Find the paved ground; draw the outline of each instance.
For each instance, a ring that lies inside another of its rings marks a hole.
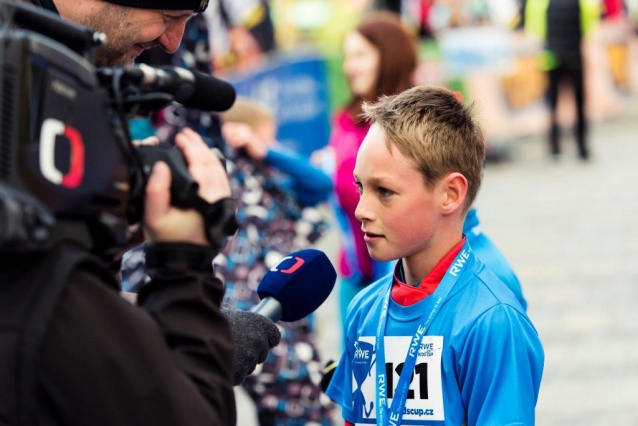
[[[565,158],[557,164],[546,159],[544,139],[534,139],[517,142],[514,161],[488,169],[477,204],[484,228],[507,256],[520,278],[529,304],[529,313],[539,332],[546,351],[545,369],[537,411],[537,424],[542,425],[638,425],[638,222],[638,111],[633,104],[625,117],[592,126],[593,160],[585,165],[575,159],[573,141],[568,141]]]
[[[529,306],[529,313],[539,332],[546,351],[545,369],[537,410],[537,425],[638,425],[638,102],[621,118],[591,125],[593,159],[588,163],[577,162],[572,138],[564,140],[565,155],[559,163],[547,159],[544,139],[539,137],[514,142],[511,162],[487,166],[483,185],[476,203],[483,227],[505,254],[519,275]],[[339,356],[336,301],[330,300],[318,311],[319,339],[326,357]],[[321,242],[321,248],[334,255],[335,242],[333,234]],[[240,425],[252,425],[247,418],[241,418]]]

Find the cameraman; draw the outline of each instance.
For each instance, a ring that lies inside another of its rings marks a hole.
[[[184,34],[186,22],[197,13],[205,12],[209,0],[20,0],[25,3],[31,3],[58,14],[62,17],[106,34],[107,38],[105,46],[97,52],[95,60],[98,67],[109,66],[132,66],[136,57],[145,50],[158,46],[171,54],[177,50]],[[255,366],[266,359],[269,349],[278,344],[280,337],[279,329],[271,322],[256,314],[229,309],[224,309],[224,314],[230,322],[235,349],[233,380],[233,384],[238,385],[243,381],[245,376],[254,370]]]
[[[183,37],[186,21],[199,12],[203,12],[208,4],[208,0],[18,0],[23,3],[30,3],[58,14],[63,18],[94,29],[107,35],[106,46],[97,53],[96,60],[97,66],[122,66],[133,65],[135,58],[143,51],[159,45],[163,49],[171,53],[177,50]]]
[[[219,247],[207,241],[202,216],[197,212],[177,209],[170,206],[170,170],[165,164],[157,163],[146,186],[144,230],[149,243],[147,265],[152,281],[141,290],[138,301],[139,309],[119,297],[119,285],[100,262],[72,244],[60,244],[47,252],[5,253],[0,257],[0,375],[0,424],[137,425],[235,424],[235,406],[232,386],[233,346],[229,327],[219,308],[223,292],[222,283],[214,277],[211,262]],[[200,1],[176,0],[112,0],[116,4],[97,0],[39,0],[40,5],[52,10],[58,7],[62,16],[105,32],[110,39],[99,57],[99,65],[129,65],[142,50],[157,44],[168,50],[175,50],[182,36],[186,20],[200,8]],[[186,129],[175,138],[185,157],[190,175],[199,183],[199,196],[210,203],[231,194],[222,164],[195,132]],[[164,10],[142,9],[152,3],[160,5]]]
[[[119,285],[108,271],[70,245],[59,245],[47,252],[2,255],[0,263],[0,330],[16,327],[14,334],[1,333],[0,355],[3,381],[0,385],[0,424],[123,425],[188,425],[192,424],[231,425],[235,423],[235,405],[232,384],[232,343],[229,326],[219,309],[224,287],[213,273],[211,261],[218,251],[207,242],[201,215],[194,211],[185,211],[170,206],[170,170],[165,163],[156,163],[146,188],[144,225],[149,244],[147,262],[152,281],[141,290],[138,303],[145,312],[119,297]],[[175,140],[184,154],[191,176],[200,183],[199,196],[211,203],[230,194],[228,181],[221,163],[195,132],[185,129]],[[67,275],[57,294],[53,293],[64,265],[77,257],[81,259]],[[32,342],[39,334],[41,341],[34,350]]]

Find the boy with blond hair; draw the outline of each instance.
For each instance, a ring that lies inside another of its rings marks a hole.
[[[448,89],[433,87],[415,87],[395,96],[383,97],[376,103],[363,106],[364,115],[372,125],[358,152],[354,176],[361,197],[356,211],[370,256],[379,261],[398,260],[394,272],[361,291],[348,307],[346,349],[326,393],[341,405],[346,424],[413,425],[435,424],[456,425],[532,425],[544,362],[543,348],[533,325],[514,295],[473,253],[462,232],[464,220],[480,186],[484,153],[484,136],[469,112]]]
[[[226,112],[222,114],[222,134],[227,145],[236,151],[228,154],[231,160],[235,157],[243,157],[250,160],[250,166],[259,169],[265,180],[264,184],[278,193],[282,190],[287,191],[301,207],[314,207],[327,200],[333,188],[332,182],[329,176],[311,163],[307,158],[278,142],[276,138],[277,132],[277,122],[273,111],[261,102],[245,97],[238,97],[233,106]],[[284,194],[278,194],[276,198],[282,198]]]

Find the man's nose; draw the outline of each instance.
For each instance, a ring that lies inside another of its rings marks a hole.
[[[165,32],[159,37],[158,41],[161,47],[166,51],[170,53],[174,53],[178,49],[183,37],[186,23],[186,19],[180,19],[170,23]]]

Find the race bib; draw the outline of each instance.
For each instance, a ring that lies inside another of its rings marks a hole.
[[[404,364],[411,340],[410,336],[384,336],[386,384],[378,381],[375,346],[375,336],[364,336],[355,342],[354,356],[352,362],[352,386],[354,410],[357,419],[356,424],[376,424],[376,393],[379,392],[381,397],[388,398],[387,406],[391,406],[398,381]],[[423,425],[430,421],[445,421],[442,388],[441,362],[443,343],[443,336],[429,336],[425,335],[419,347],[416,364],[413,372],[401,423],[403,425]]]

